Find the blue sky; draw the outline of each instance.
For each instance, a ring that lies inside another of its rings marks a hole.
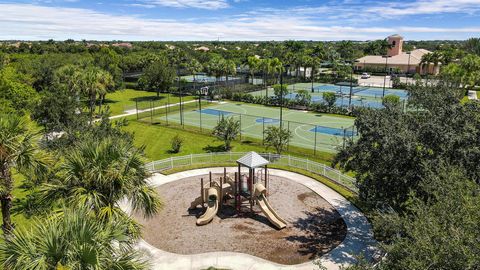
[[[4,1],[0,0],[0,39],[16,39],[41,40],[50,39],[63,40],[69,38],[77,39],[118,40],[283,40],[291,39],[300,40],[370,40],[383,38],[391,34],[398,33],[411,40],[446,39],[463,39],[480,36],[480,0],[408,0],[386,1],[371,0],[365,1],[354,0],[326,1],[302,0],[141,0],[99,0],[95,1],[67,0],[18,0]]]

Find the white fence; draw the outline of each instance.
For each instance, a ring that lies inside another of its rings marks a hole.
[[[269,153],[261,153],[260,155],[275,165],[282,165],[305,170],[325,177],[336,183],[341,185],[356,193],[358,190],[356,186],[356,179],[352,177],[345,175],[339,171],[321,163],[302,158],[295,157],[288,155],[280,155]],[[208,164],[220,164],[233,163],[247,153],[245,152],[221,152],[217,153],[191,154],[190,155],[174,157],[169,158],[152,162],[147,164],[148,169],[154,172],[157,172],[184,166]]]

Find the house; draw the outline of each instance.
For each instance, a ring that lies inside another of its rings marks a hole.
[[[403,52],[403,37],[399,35],[391,35],[387,39],[389,46],[386,56],[378,55],[367,55],[356,60],[355,65],[355,70],[371,72],[379,71],[383,72],[386,67],[389,72],[395,72],[412,74],[416,73],[425,74],[439,74],[440,64],[434,65],[433,63],[423,64],[421,61],[423,55],[431,53],[430,51],[423,49],[416,49],[409,52]]]
[[[126,48],[130,49],[134,47],[133,46],[131,43],[116,43],[112,44],[113,47],[117,47]]]

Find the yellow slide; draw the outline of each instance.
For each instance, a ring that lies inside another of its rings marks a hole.
[[[196,224],[199,225],[205,225],[209,223],[214,217],[217,213],[219,205],[219,199],[218,201],[219,191],[217,187],[212,187],[207,189],[207,203],[208,205],[206,210],[204,214],[197,219]]]
[[[271,206],[267,198],[266,197],[266,189],[263,185],[259,183],[255,185],[255,198],[262,211],[264,214],[273,225],[279,229],[282,229],[286,227],[286,221],[281,218]]]

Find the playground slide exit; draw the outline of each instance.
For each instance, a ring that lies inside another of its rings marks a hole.
[[[266,197],[266,188],[261,184],[256,184],[255,187],[255,198],[259,206],[264,214],[267,218],[273,225],[279,229],[282,229],[286,227],[286,221],[281,218],[271,206],[267,198]]]
[[[197,219],[196,224],[199,225],[205,225],[207,224],[214,218],[218,211],[219,206],[219,202],[218,198],[219,194],[219,191],[217,187],[212,187],[207,190],[208,199],[208,205],[206,210],[204,214]]]

